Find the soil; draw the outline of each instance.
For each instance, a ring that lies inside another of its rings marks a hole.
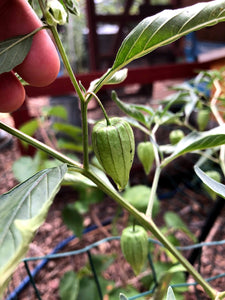
[[[164,217],[165,213],[171,211],[177,213],[193,234],[198,238],[203,227],[208,214],[212,211],[214,204],[204,193],[198,180],[193,175],[192,168],[196,159],[195,155],[187,155],[183,158],[177,160],[166,168],[162,175],[159,186],[158,195],[160,202],[160,212],[155,219],[156,224],[161,227],[165,225]],[[95,242],[113,235],[120,235],[129,218],[127,212],[121,210],[115,202],[105,196],[104,201],[92,205],[89,213],[84,215],[84,227],[97,225],[97,228],[83,235],[82,239],[74,238],[62,248],[60,252],[73,251],[87,246]],[[37,233],[30,247],[27,257],[45,256],[66,239],[72,236],[73,232],[66,227],[62,220],[62,210],[66,204],[75,202],[78,194],[73,188],[63,187],[57,195],[50,209],[46,220]],[[78,272],[87,262],[89,256],[85,253],[56,259],[50,259],[35,276],[35,282],[42,300],[59,300],[59,288],[60,280],[65,272],[73,270]],[[125,261],[121,253],[119,241],[115,240],[102,243],[91,250],[91,254],[102,254],[109,255],[116,254],[116,258],[113,264],[104,272],[104,276],[110,283],[108,288],[112,287],[110,282],[114,280],[116,287],[122,287],[127,283],[131,284],[143,292],[147,290],[140,282],[141,276],[135,277],[129,265]],[[201,259],[195,261],[195,267],[199,269],[204,278],[208,278],[225,273],[224,244],[211,247],[202,247]],[[5,148],[0,149],[0,167],[1,175],[0,190],[1,194],[13,188],[17,183],[12,171],[12,163],[21,156],[17,141],[13,137]],[[221,241],[225,239],[225,231],[224,208],[222,208],[215,222],[206,238],[206,242],[215,241]],[[140,184],[151,186],[152,174],[146,179],[141,165],[136,160],[131,172],[131,185]],[[24,264],[21,263],[12,278],[7,292],[8,296],[23,280],[27,275]],[[185,299],[190,300],[200,299],[205,300],[210,299],[202,293],[200,286],[190,286],[185,294]],[[38,299],[31,284],[27,284],[15,299],[31,300]],[[171,229],[172,234],[176,237],[182,247],[194,243],[187,234],[177,229]],[[153,90],[153,99],[161,99],[167,91],[166,84],[157,83]],[[161,247],[155,246],[152,248],[152,257],[161,261],[170,261]],[[125,101],[144,103],[150,103],[152,97],[138,94],[138,96],[126,96]],[[42,99],[38,105],[36,99],[31,99],[29,104],[35,116],[39,106],[48,104],[48,99]],[[210,284],[219,291],[225,290],[225,276],[214,280]],[[95,119],[102,117],[102,113],[93,101],[88,117]],[[107,98],[109,95],[105,94],[105,106],[110,115],[121,114]],[[30,270],[34,269],[41,261],[28,262]],[[0,115],[1,119],[12,124],[13,122],[10,116]],[[160,138],[166,139],[168,127],[164,129]],[[111,219],[110,223],[104,226],[100,223]],[[191,251],[184,251],[184,255],[188,258]],[[143,136],[137,132],[137,139],[141,140]],[[151,270],[147,268],[143,275],[149,274]],[[192,278],[188,277],[188,283],[194,282]],[[140,87],[132,87],[134,91]],[[97,300],[90,296],[89,300]],[[104,300],[109,299],[105,295]]]

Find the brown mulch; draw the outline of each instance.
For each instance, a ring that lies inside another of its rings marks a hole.
[[[188,177],[189,171],[184,172],[184,166],[189,165],[190,171],[193,157],[186,157],[182,161],[172,164],[166,171],[160,182],[159,192],[160,200],[160,212],[155,221],[160,227],[164,225],[163,214],[168,211],[174,211],[181,217],[192,233],[198,236],[204,223],[205,218],[211,209],[213,204],[202,192],[200,186],[198,190],[194,190]],[[38,231],[33,242],[30,247],[27,257],[44,256],[48,254],[61,242],[74,234],[63,224],[61,216],[62,210],[66,203],[70,203],[76,200],[77,192],[70,188],[63,188],[56,197],[45,222]],[[87,263],[88,259],[86,253],[62,258],[52,259],[40,270],[35,278],[35,282],[43,300],[59,300],[59,287],[60,279],[66,271],[73,270],[77,271]],[[104,275],[106,279],[115,281],[116,286],[123,286],[128,282],[144,291],[139,282],[134,276],[130,267],[125,261],[121,253],[119,241],[105,242],[93,249],[91,254],[116,254],[116,260],[107,270]],[[80,249],[115,233],[120,234],[127,221],[128,216],[125,211],[122,216],[116,220],[116,224],[112,223],[104,227],[100,227],[84,235],[82,239],[74,239],[64,247],[61,251],[65,252]],[[225,273],[224,245],[209,247],[203,247],[200,265],[196,263],[196,268],[200,268],[202,275],[206,278]],[[0,190],[1,194],[8,191],[17,184],[12,171],[12,163],[20,157],[17,141],[13,138],[11,144],[0,151],[0,169],[1,173]],[[106,197],[103,202],[92,206],[91,213],[84,216],[84,222],[85,226],[96,224],[116,215],[118,208],[117,204]],[[215,241],[225,239],[225,221],[223,217],[225,210],[222,210],[205,241]],[[13,291],[27,274],[22,262],[14,275],[9,287],[9,292]],[[151,184],[151,176],[146,180],[142,168],[138,165],[132,171],[135,176],[131,184]],[[188,300],[205,300],[210,299],[202,293],[200,288],[191,287],[185,297]],[[19,295],[16,299],[31,300],[37,299],[32,286],[28,285]],[[187,245],[193,243],[186,235],[179,231],[175,231],[174,235],[179,239],[181,245]],[[211,281],[212,286],[220,291],[224,290],[225,282],[225,277]],[[93,104],[88,117],[95,119],[102,117],[102,112]],[[110,115],[118,113],[111,101],[107,101],[108,94],[106,94],[105,106]],[[138,99],[139,103],[150,102],[150,97],[139,95]],[[28,267],[32,270],[40,261],[30,262]],[[124,100],[136,103],[138,98],[135,96]],[[158,99],[162,96],[166,89],[159,84],[159,89],[162,93]],[[182,174],[181,179],[174,176],[177,171]],[[184,252],[184,255],[189,256],[189,252]],[[47,104],[46,98],[42,104]],[[166,258],[162,252],[162,259]],[[12,121],[9,116],[6,120]],[[141,134],[137,138],[142,139]],[[191,282],[192,278],[187,279]]]

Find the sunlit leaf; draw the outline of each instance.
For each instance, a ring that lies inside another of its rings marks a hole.
[[[165,10],[153,16],[146,18],[137,25],[124,40],[118,52],[112,68],[108,70],[96,84],[94,92],[97,92],[112,76],[116,72],[128,64],[132,61],[145,55],[162,46],[169,44],[174,41],[191,32],[196,31],[205,27],[214,25],[225,20],[225,10],[224,8],[225,0],[216,0],[203,3],[199,3],[192,6],[174,10]]]
[[[119,298],[119,300],[128,300],[128,299],[124,294],[120,293]]]
[[[0,42],[0,74],[11,71],[14,68],[18,65],[22,63],[29,51],[32,43],[32,40],[33,36],[30,36],[26,38],[23,36],[19,36]]]
[[[64,3],[65,7],[67,8],[69,12],[75,15],[79,16],[80,14],[80,12],[78,0],[59,0]]]
[[[96,89],[96,87],[100,85],[103,80],[105,86],[106,85],[111,85],[118,84],[122,82],[126,79],[127,75],[128,69],[125,68],[120,70],[115,73],[111,73],[111,69],[108,70],[102,77],[95,80],[91,82],[89,89],[89,92],[95,91]],[[106,77],[108,76],[106,75],[110,74],[111,76]],[[105,78],[107,77],[107,80]]]
[[[219,146],[225,144],[225,125],[223,125],[204,132],[192,132],[183,138],[176,146],[174,151],[171,156],[169,156],[166,160],[165,158],[165,163],[167,163],[171,161],[177,157],[186,153],[192,152],[205,149]]]
[[[48,210],[67,170],[67,166],[64,164],[59,167],[50,169],[43,170],[21,184],[17,186],[9,192],[0,196],[0,294],[2,293],[6,283],[9,278],[14,271],[20,261],[24,256],[28,249],[28,247],[36,231],[45,220]]]
[[[192,6],[174,10],[165,10],[153,16],[146,18],[138,24],[124,40],[119,50],[114,63],[112,69],[117,69],[127,64],[132,61],[149,53],[159,47],[168,44],[193,31],[195,31],[207,26],[211,26],[217,23],[225,20],[225,10],[224,6],[225,2],[216,0],[208,3],[199,3]]]
[[[211,178],[202,171],[199,167],[195,166],[194,169],[199,178],[203,181],[203,183],[207,186],[212,190],[222,197],[225,198],[225,185],[218,182]]]
[[[176,298],[174,294],[173,289],[169,286],[167,291],[167,295],[166,300],[176,300]]]

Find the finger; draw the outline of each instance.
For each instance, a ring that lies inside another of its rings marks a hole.
[[[13,72],[8,72],[10,73],[4,73],[0,75],[0,111],[3,112],[12,112],[19,108],[22,104],[25,98],[25,92],[24,88]]]
[[[59,71],[60,64],[57,52],[54,45],[46,31],[42,30],[35,35],[29,52],[22,64],[16,67],[15,70],[23,79],[32,85],[39,86],[47,85],[54,81]],[[4,2],[4,6],[0,7],[1,11],[0,16],[0,41],[14,36],[26,34],[41,26],[41,22],[27,2],[23,0],[9,0]]]

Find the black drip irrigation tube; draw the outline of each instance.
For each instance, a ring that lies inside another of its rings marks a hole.
[[[6,299],[7,300],[14,300],[17,298],[18,294],[22,292],[26,286],[30,283],[30,276],[26,276],[18,286],[14,289]],[[58,252],[63,248],[71,241],[76,238],[76,235],[74,235],[70,237],[65,239],[58,244],[49,254],[50,255],[54,254]],[[45,258],[32,270],[31,275],[33,279],[41,269],[47,264],[50,259],[51,258]],[[89,233],[90,232],[98,228],[98,226],[96,225],[92,225],[83,230],[83,234]],[[107,220],[106,220],[101,223],[102,226],[105,226],[111,223],[112,219],[111,218]]]

